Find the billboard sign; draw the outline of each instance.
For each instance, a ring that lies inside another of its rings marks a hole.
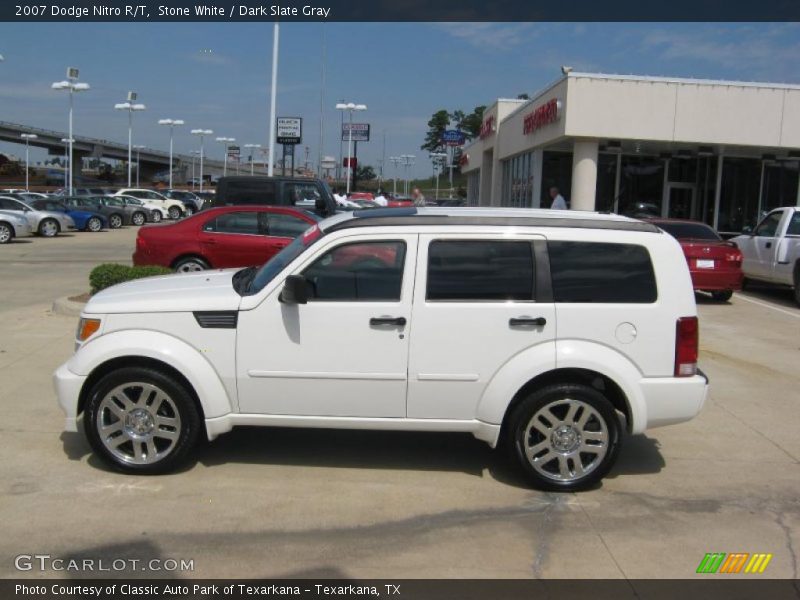
[[[277,117],[276,139],[277,143],[291,145],[301,143],[302,137],[302,118],[294,117]]]
[[[442,133],[441,140],[445,145],[452,146],[459,146],[465,144],[466,140],[466,135],[462,131],[456,130],[447,130]]]
[[[370,135],[370,125],[365,123],[344,123],[342,126],[342,141],[346,141],[350,140],[350,132],[352,128],[352,141],[357,142],[368,142]]]

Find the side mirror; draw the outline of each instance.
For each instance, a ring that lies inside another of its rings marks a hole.
[[[330,216],[327,203],[324,198],[318,196],[315,201],[315,208],[316,212],[323,216]]]
[[[282,290],[279,297],[280,302],[288,304],[307,304],[308,298],[306,283],[306,279],[300,275],[289,275],[286,279]]]
[[[753,227],[751,226],[744,226],[742,230],[742,234],[745,235],[753,235]]]

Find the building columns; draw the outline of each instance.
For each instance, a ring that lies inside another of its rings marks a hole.
[[[598,151],[599,144],[597,140],[575,140],[573,151],[571,209],[578,210],[594,211],[596,194]]]

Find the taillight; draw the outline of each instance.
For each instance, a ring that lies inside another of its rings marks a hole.
[[[737,250],[738,251],[732,252],[730,252],[726,253],[725,261],[729,262],[742,262],[742,256],[741,252]]]
[[[141,252],[146,251],[147,247],[147,244],[143,237],[141,235],[137,235],[136,242],[136,249]]]
[[[676,323],[675,362],[674,377],[688,377],[697,374],[698,347],[699,341],[699,325],[697,317],[680,317]]]

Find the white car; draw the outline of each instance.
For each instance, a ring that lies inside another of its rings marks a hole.
[[[165,473],[187,458],[200,435],[213,439],[239,425],[423,431],[469,432],[493,447],[505,438],[512,457],[536,487],[570,491],[593,485],[610,470],[619,452],[623,428],[634,433],[691,419],[702,409],[709,380],[697,369],[698,325],[692,281],[679,243],[653,225],[613,215],[547,210],[406,208],[341,213],[311,227],[262,267],[157,277],[120,284],[94,295],[81,314],[74,356],[53,374],[58,400],[66,415],[66,430],[76,431],[79,417],[93,450],[112,466],[127,473]]]
[[[44,211],[36,210],[21,200],[8,196],[0,196],[0,210],[8,212],[13,212],[27,219],[32,231],[43,237],[54,237],[63,231],[75,230],[76,226],[74,221],[70,216],[63,212],[57,211]]]
[[[782,207],[774,210],[767,214],[755,228],[731,240],[738,246],[743,256],[742,269],[746,279],[761,281],[793,288],[795,301],[800,306],[800,207]]]
[[[178,219],[185,215],[186,211],[183,203],[177,200],[170,199],[161,194],[152,190],[142,189],[120,189],[113,195],[118,196],[129,196],[134,197],[161,208],[166,212],[166,216],[171,219]]]
[[[0,210],[0,244],[6,244],[11,242],[14,238],[21,237],[27,237],[33,235],[29,222],[26,218],[12,211],[6,211]]]

